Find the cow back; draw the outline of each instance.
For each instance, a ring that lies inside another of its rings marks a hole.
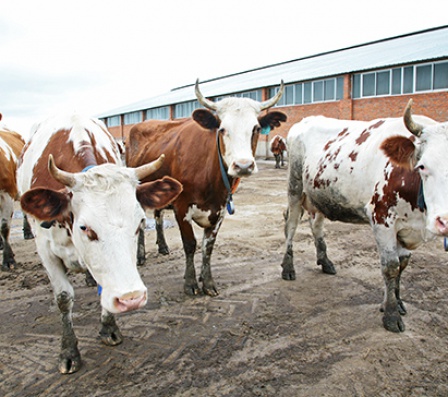
[[[16,179],[16,175],[17,161],[25,143],[21,135],[15,132],[4,129],[0,129],[0,190],[6,191],[12,198],[16,198],[18,191]]]
[[[57,190],[65,187],[49,175],[48,160],[50,154],[54,156],[55,164],[64,171],[73,172],[80,172],[88,165],[97,165],[107,163],[121,164],[119,147],[104,125],[99,120],[82,117],[78,115],[73,115],[62,119],[58,118],[50,119],[36,126],[29,141],[22,154],[22,163],[18,177],[19,187],[22,192],[34,187],[44,187]]]

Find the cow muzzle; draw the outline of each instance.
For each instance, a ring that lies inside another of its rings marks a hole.
[[[235,177],[239,177],[248,176],[255,172],[256,172],[256,165],[254,160],[245,159],[242,159],[234,161],[229,169],[229,175]]]
[[[438,216],[435,221],[435,227],[439,234],[446,236],[448,236],[448,216],[444,216],[442,217]]]
[[[135,292],[128,293],[118,298],[114,298],[114,305],[118,312],[122,313],[138,309],[142,307],[146,304],[147,300],[147,293],[139,291]]]

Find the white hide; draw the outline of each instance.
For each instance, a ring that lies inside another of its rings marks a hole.
[[[112,313],[126,311],[123,301],[131,302],[140,307],[146,303],[147,290],[143,283],[137,270],[137,235],[139,227],[145,215],[136,197],[136,187],[138,183],[134,170],[122,167],[118,149],[103,126],[100,122],[75,116],[64,120],[55,119],[39,124],[33,134],[31,143],[18,170],[19,188],[22,194],[29,189],[33,173],[33,168],[42,154],[51,136],[59,130],[70,130],[70,140],[67,144],[79,148],[80,142],[92,140],[87,136],[86,127],[95,140],[95,148],[103,152],[106,159],[106,151],[114,155],[117,164],[107,164],[95,166],[84,173],[73,174],[76,179],[76,185],[71,189],[72,197],[69,209],[73,214],[72,232],[58,225],[46,229],[39,226],[38,220],[34,227],[36,234],[36,246],[48,273],[56,296],[63,291],[68,291],[73,297],[73,289],[67,278],[65,268],[87,267],[95,279],[102,287],[101,303],[104,309]],[[89,231],[94,231],[97,239],[89,239]]]
[[[381,143],[388,137],[400,135],[413,139],[420,157],[418,165],[424,165],[425,170],[420,170],[427,209],[426,216],[419,211],[414,211],[414,216],[408,216],[412,211],[411,206],[402,199],[389,215],[394,224],[393,230],[401,237],[407,236],[410,245],[416,245],[434,234],[448,235],[448,231],[442,234],[436,220],[442,218],[448,220],[448,163],[445,158],[448,151],[448,124],[436,122],[424,116],[413,116],[414,121],[425,126],[421,138],[416,138],[406,129],[402,118],[385,118],[383,124],[376,128],[371,128],[369,138],[360,144],[356,142],[362,132],[381,120],[374,120],[369,122],[332,119],[320,116],[306,118],[291,128],[287,140],[288,151],[290,155],[290,172],[295,172],[300,158],[304,159],[303,176],[309,171],[310,179],[304,178],[304,191],[311,199],[319,192],[326,195],[327,200],[335,200],[348,208],[356,210],[358,215],[368,222],[372,212],[371,199],[375,192],[382,197],[385,178],[391,171],[390,161],[380,148]],[[332,181],[327,193],[325,188],[316,189],[313,182],[320,169],[319,180]],[[385,241],[391,228],[385,228]],[[341,133],[348,128],[348,134]],[[330,140],[331,145],[324,150]]]
[[[249,98],[237,98],[233,97],[223,99],[216,103],[217,108],[216,112],[221,121],[220,128],[225,130],[223,137],[225,148],[223,156],[225,162],[228,166],[228,172],[229,176],[236,177],[238,176],[233,166],[237,162],[242,162],[248,164],[255,164],[252,173],[259,172],[252,151],[252,136],[255,129],[259,127],[258,116],[260,112],[260,103]]]

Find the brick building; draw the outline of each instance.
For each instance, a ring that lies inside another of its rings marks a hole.
[[[310,115],[323,115],[334,118],[367,120],[382,117],[400,117],[409,98],[414,98],[414,113],[422,114],[439,121],[448,121],[448,25],[314,55],[200,82],[201,92],[213,101],[228,96],[242,96],[264,101],[275,93],[282,79],[285,84],[285,92],[277,107],[288,115],[288,122],[266,136],[261,136],[257,151],[258,156],[268,155],[266,143],[277,133],[286,136],[291,125]],[[149,119],[176,119],[190,116],[193,110],[200,106],[195,98],[194,84],[176,88],[165,94],[135,103],[98,115],[106,124],[113,135],[120,140],[125,140],[131,127],[136,123]]]

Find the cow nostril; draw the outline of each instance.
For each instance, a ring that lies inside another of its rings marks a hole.
[[[240,175],[251,174],[254,169],[255,165],[254,161],[246,160],[238,160],[240,161],[235,161],[233,165],[234,170]]]

